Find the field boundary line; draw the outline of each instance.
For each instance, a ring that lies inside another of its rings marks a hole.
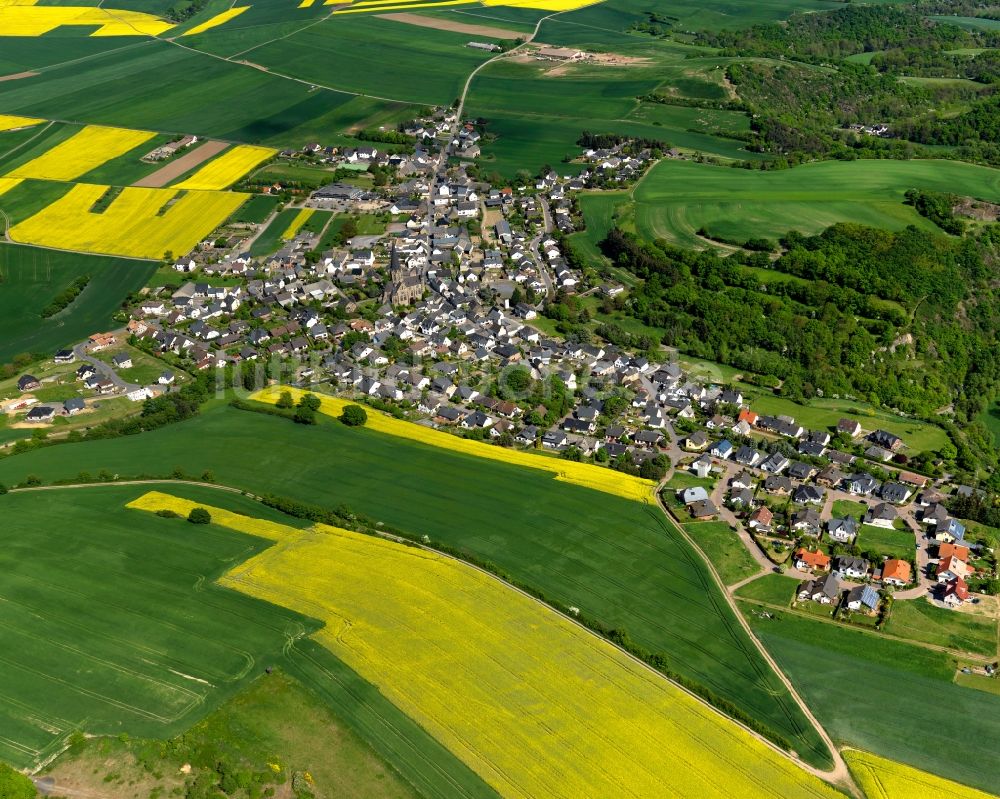
[[[667,512],[667,520],[677,528],[683,537],[706,564],[710,573],[742,626],[763,656],[830,748],[835,765],[834,771],[824,771],[810,765],[781,748],[764,736],[712,705],[696,694],[613,642],[596,633],[577,619],[480,566],[428,545],[384,531],[374,531],[373,535],[399,544],[418,548],[471,568],[574,624],[589,636],[614,648],[646,672],[668,682],[711,712],[733,724],[797,766],[826,782],[834,781],[847,786],[855,796],[860,796],[846,765],[824,729],[802,700],[787,677],[780,670],[774,660],[753,633],[711,563],[702,551]],[[11,492],[55,490],[66,488],[75,490],[106,486],[170,484],[199,486],[244,496],[260,502],[261,497],[232,486],[188,480],[150,479],[139,480],[12,488]],[[667,511],[658,493],[657,500],[662,510]]]
[[[825,780],[833,782],[847,788],[851,794],[857,797],[863,796],[840,752],[825,729],[799,694],[790,680],[779,667],[776,661],[755,634],[736,604],[733,596],[719,575],[713,563],[682,526],[673,516],[658,490],[656,494],[657,503],[666,519],[702,559],[716,585],[721,591],[725,600],[735,615],[737,620],[764,659],[788,691],[806,717],[813,725],[830,751],[835,767],[830,771],[824,771],[812,766],[797,758],[793,758],[802,768]]]
[[[803,618],[814,620],[842,628],[897,641],[903,643],[946,654],[961,660],[980,661],[984,663],[993,663],[996,659],[996,655],[984,655],[961,650],[952,649],[938,644],[907,638],[891,633],[857,625],[843,624],[830,617],[820,616],[790,607],[785,607],[762,600],[746,597],[736,597],[737,601],[744,602]]]

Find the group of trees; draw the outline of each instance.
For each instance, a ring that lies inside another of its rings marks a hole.
[[[787,22],[760,25],[742,30],[699,33],[698,42],[720,48],[729,56],[764,56],[771,60],[743,60],[732,62],[726,71],[740,98],[739,108],[751,116],[750,148],[782,156],[768,166],[785,166],[816,158],[909,158],[933,154],[924,145],[943,145],[933,155],[1000,165],[1000,100],[992,90],[1000,76],[1000,31],[970,30],[928,19],[928,10],[892,5],[863,6],[850,4],[836,11],[793,15]],[[847,129],[850,125],[870,125],[888,123],[889,137],[864,136]],[[918,85],[900,80],[902,76],[966,78],[979,86],[950,81]],[[872,52],[870,63],[860,63],[847,57]],[[936,110],[946,106],[963,112],[941,114]]]
[[[1000,316],[1000,296],[988,279],[996,259],[993,233],[958,240],[911,228],[894,233],[845,223],[812,237],[790,234],[783,239],[784,254],[772,263],[764,253],[739,253],[729,256],[680,249],[663,242],[647,242],[614,228],[601,246],[612,260],[644,280],[629,298],[627,312],[650,326],[664,330],[661,342],[701,357],[778,379],[782,394],[798,401],[818,395],[851,396],[932,419],[940,407],[952,404],[957,422],[967,431],[958,453],[959,466],[974,472],[977,465],[995,466],[997,457],[986,436],[975,435],[975,419],[1000,386],[1000,360],[996,352],[996,321]],[[763,283],[754,268],[762,265],[806,279]],[[913,342],[896,343],[903,331],[913,333]]]

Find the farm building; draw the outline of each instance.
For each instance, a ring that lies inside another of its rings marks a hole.
[[[558,60],[567,60],[574,61],[582,59],[586,54],[582,51],[571,48],[549,47],[543,47],[538,51],[538,55],[543,58]]]

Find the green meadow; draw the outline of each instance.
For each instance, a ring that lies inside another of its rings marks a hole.
[[[57,65],[30,79],[0,83],[0,105],[7,113],[156,130],[166,133],[195,133],[202,136],[296,148],[321,133],[336,134],[356,125],[368,125],[371,118],[393,118],[413,113],[405,107],[343,92],[319,89],[263,71],[155,40],[132,41],[131,45],[110,49],[89,59],[86,70],[72,63]]]
[[[990,201],[1000,200],[1000,170],[951,161],[856,161],[850,162],[828,161],[802,165],[791,169],[764,172],[677,161],[665,161],[655,166],[634,190],[636,229],[651,239],[663,238],[682,245],[705,246],[696,232],[704,227],[712,236],[740,241],[756,237],[778,238],[791,229],[812,235],[837,222],[853,222],[891,229],[914,225],[936,230],[932,224],[903,203],[903,194],[910,188],[945,191]]]
[[[706,522],[694,522],[684,525],[685,530],[710,559],[725,584],[730,585],[753,575],[759,571],[759,567],[738,536],[728,523],[721,521],[708,521]]]
[[[911,601],[894,602],[885,630],[890,634],[963,652],[968,652],[993,657],[998,652],[998,621],[987,616],[943,608],[923,599],[916,599]]]
[[[306,427],[273,417],[217,405],[196,419],[141,436],[55,447],[0,460],[0,481],[12,486],[34,473],[46,481],[71,477],[83,469],[128,475],[157,463],[167,473],[176,466],[193,475],[210,469],[219,482],[260,493],[274,493],[330,507],[343,504],[389,525],[452,547],[479,560],[492,562],[521,582],[607,626],[626,630],[634,641],[666,656],[673,669],[717,694],[790,739],[798,752],[810,762],[829,763],[821,742],[743,632],[708,575],[705,565],[657,508],[553,480],[545,474],[386,436],[366,429],[351,429],[325,418],[317,427]]]
[[[956,663],[945,654],[845,627],[778,612],[773,619],[763,619],[747,613],[749,623],[836,742],[866,750],[990,792],[1000,783],[1000,761],[995,756],[995,743],[1000,735],[1000,695],[955,685]],[[962,747],[944,746],[943,740],[961,739]]]
[[[470,115],[486,120],[486,130],[497,138],[483,147],[482,167],[509,177],[522,168],[533,174],[545,163],[564,173],[575,173],[584,167],[578,163],[566,163],[580,154],[578,140],[584,131],[645,137],[686,151],[708,153],[724,159],[760,160],[763,156],[743,150],[743,142],[735,137],[749,130],[749,121],[745,114],[721,110],[708,110],[640,101],[640,97],[661,91],[677,82],[720,88],[706,79],[683,75],[712,74],[710,68],[695,57],[693,67],[684,59],[700,52],[680,46],[658,48],[645,43],[632,43],[625,54],[638,60],[627,66],[586,64],[562,65],[554,72],[551,63],[506,60],[490,64],[478,73],[471,84],[467,107]]]
[[[458,96],[470,72],[490,57],[490,53],[466,47],[470,35],[403,24],[370,15],[347,15],[335,17],[303,29],[290,36],[260,46],[246,54],[246,58],[281,73],[339,90],[421,104],[449,104]]]
[[[21,767],[36,764],[63,745],[72,733],[165,739],[187,731],[194,742],[260,693],[240,691],[275,665],[298,679],[346,728],[339,735],[364,741],[345,741],[357,755],[368,746],[422,797],[495,797],[496,793],[372,687],[307,636],[319,628],[317,621],[214,584],[219,576],[272,543],[212,525],[200,526],[123,507],[151,486],[97,485],[84,488],[9,493],[1,498],[4,511],[11,517],[0,532],[0,621],[7,645],[1,655],[5,677],[0,693],[0,757]],[[173,494],[293,526],[304,524],[230,491],[174,484],[166,488]],[[219,747],[254,748],[245,725],[235,724],[219,735]],[[299,733],[297,724],[331,724],[305,714],[294,722],[285,717],[277,731],[288,737]],[[318,763],[317,777],[329,768]]]
[[[112,326],[112,317],[126,296],[144,285],[155,269],[155,264],[101,256],[81,255],[0,243],[0,363],[9,361],[13,356],[27,352],[51,353],[60,347],[80,341],[89,335]],[[84,274],[90,276],[90,282],[68,307],[49,319],[43,319],[40,314],[53,298]]]

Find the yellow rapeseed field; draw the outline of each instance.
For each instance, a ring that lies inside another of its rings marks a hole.
[[[25,178],[64,181],[71,181],[111,160],[127,153],[155,136],[154,132],[90,125],[36,158],[10,171],[6,176]]]
[[[292,220],[282,235],[283,239],[292,239],[299,231],[305,223],[313,214],[313,209],[302,209]]]
[[[487,6],[499,5],[529,8],[551,11],[568,11],[594,4],[601,0],[482,0],[483,4]]]
[[[231,8],[214,16],[208,20],[192,28],[184,33],[183,36],[189,36],[199,34],[223,24],[238,16],[250,8],[249,6]]]
[[[171,510],[184,517],[188,515],[192,509],[199,507],[208,507],[213,523],[241,532],[278,542],[301,536],[303,531],[295,528],[266,520],[247,516],[213,506],[209,506],[184,498],[156,491],[151,491],[127,504],[128,508],[153,512],[161,510]]]
[[[992,795],[917,769],[858,750],[846,750],[843,754],[855,778],[869,799],[997,799]]]
[[[193,190],[220,190],[228,187],[248,173],[259,164],[275,155],[276,151],[270,148],[248,145],[238,145],[220,155],[187,178],[174,186],[174,188]]]
[[[137,36],[142,35],[155,36],[172,29],[172,24],[152,14],[134,11],[81,6],[36,5],[32,2],[0,0],[0,36],[42,36],[62,26],[100,26],[90,35],[95,37],[108,36]]]
[[[163,258],[166,253],[185,254],[223,222],[247,199],[248,195],[228,192],[188,192],[167,208],[168,202],[178,195],[177,189],[125,188],[102,213],[92,213],[90,209],[109,187],[101,185],[77,184],[66,195],[9,230],[10,239],[18,242],[70,250],[153,259]]]
[[[319,524],[309,532],[285,528],[272,534],[280,543],[223,575],[220,584],[325,621],[316,639],[364,677],[506,797],[676,797],[680,799],[836,799],[842,796],[748,733],[593,634],[484,573],[443,555]],[[257,520],[160,494],[150,494],[129,505],[150,510],[168,508],[184,514],[194,506],[206,507],[215,523],[258,535]]]
[[[363,0],[348,7],[332,12],[336,14],[380,13],[399,10],[409,10],[425,8],[433,9],[452,6],[469,5],[478,0],[443,0],[439,2],[406,2],[406,0]],[[339,0],[325,0],[324,5],[333,5],[338,4]]]
[[[11,115],[0,114],[0,132],[37,125],[45,120],[34,118]]]
[[[0,178],[0,195],[2,195],[21,183],[23,179],[13,178]]]
[[[644,502],[652,501],[656,484],[652,481],[632,476],[605,467],[547,457],[520,450],[513,450],[462,438],[405,421],[368,409],[368,421],[366,426],[376,431],[445,449],[525,467],[542,470],[556,475],[556,479],[633,500]],[[296,400],[307,391],[281,386],[271,386],[255,393],[251,398],[275,404],[283,391],[290,391]],[[317,393],[321,403],[321,413],[332,416],[339,416],[349,401]]]

